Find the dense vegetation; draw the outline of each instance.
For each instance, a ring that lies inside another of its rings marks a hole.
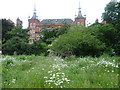
[[[72,27],[67,33],[62,35],[52,43],[51,50],[57,55],[65,57],[68,56],[73,55],[80,56],[84,56],[88,55],[93,56],[99,56],[103,53],[105,46],[102,42],[93,35],[92,36],[90,32],[89,34],[89,28],[74,26],[76,27]]]
[[[114,27],[116,29],[115,34],[114,38],[115,36],[114,41],[115,41],[113,46],[112,47],[118,56],[119,54],[120,56],[120,23],[119,25],[120,19],[120,2],[111,2],[107,4],[105,8],[105,13],[104,11],[102,18],[103,16],[103,19],[107,21],[108,24],[112,25],[112,27]]]
[[[2,80],[3,84],[3,88],[118,88],[118,65],[119,57],[116,57],[102,56],[98,58],[87,57],[81,58],[76,58],[73,56],[72,56],[68,58],[62,59],[59,57],[52,56],[50,57],[38,56],[30,55],[32,56],[27,56],[23,55],[25,56],[1,56],[3,57],[0,61],[3,65],[2,70],[3,79]],[[0,69],[1,71],[1,67]]]

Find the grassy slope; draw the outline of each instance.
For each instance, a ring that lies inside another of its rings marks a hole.
[[[3,70],[3,88],[118,88],[118,67],[117,63],[119,59],[118,57],[107,57],[91,58],[93,57],[77,58],[71,57],[64,60],[60,58],[56,57],[52,57],[34,56],[13,56],[11,57],[7,56],[3,56],[3,58],[1,62],[3,63],[2,72]]]

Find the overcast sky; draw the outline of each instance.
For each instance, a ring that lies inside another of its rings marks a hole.
[[[101,21],[101,17],[105,7],[107,3],[108,3],[112,0],[0,0],[0,18],[4,18],[9,19],[9,18],[16,23],[17,16],[18,17],[23,21],[23,25],[25,29],[28,25],[28,16],[32,17],[34,8],[34,4],[36,4],[37,15],[40,20],[45,19],[57,19],[66,18],[70,18],[74,20],[75,16],[75,12],[77,15],[78,11],[79,3],[80,1],[81,10],[83,15],[86,14],[87,21],[87,25],[89,23],[94,23],[94,22],[98,17],[99,21]],[[120,1],[120,0],[118,0],[116,1]]]

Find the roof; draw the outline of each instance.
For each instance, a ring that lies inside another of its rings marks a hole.
[[[36,11],[35,13],[34,11],[32,18],[30,19],[37,19]]]
[[[64,23],[73,23],[75,22],[71,19],[44,19],[38,24],[51,24]]]
[[[77,18],[84,18],[82,15],[81,11],[79,11],[78,14]]]
[[[7,21],[12,24],[14,24],[14,22],[10,19],[7,20]]]

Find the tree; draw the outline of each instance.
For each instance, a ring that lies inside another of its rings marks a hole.
[[[12,55],[16,52],[16,54],[24,54],[26,51],[26,46],[27,44],[22,38],[18,37],[12,37],[11,39],[7,40],[5,44],[3,44],[3,54],[7,54]]]
[[[13,29],[14,25],[6,20],[7,19],[2,19],[2,44],[4,44],[7,40],[11,38],[11,34],[10,36],[7,32],[11,31]]]
[[[63,57],[70,56],[70,55],[83,56],[98,56],[102,54],[104,50],[105,46],[102,42],[93,35],[90,34],[92,33],[89,33],[86,27],[80,27],[77,26],[73,27],[66,33],[60,36],[58,37],[60,38],[55,39],[53,43],[52,42],[51,50],[52,50],[54,54],[59,55]]]
[[[107,4],[105,8],[105,11],[102,16],[103,18],[103,20],[108,21],[106,22],[114,26],[115,28],[120,30],[119,26],[120,27],[119,21],[120,23],[120,2],[111,2]]]
[[[43,31],[39,33],[42,33],[44,35],[43,42],[48,43],[46,44],[51,44],[53,40],[57,38],[61,35],[67,32],[70,27],[71,26],[65,23],[64,24],[64,25],[59,28],[55,28],[51,29],[50,28],[49,24],[48,26],[46,25],[43,26],[42,30]]]
[[[120,45],[119,47],[120,43],[120,23],[119,25],[120,21],[120,2],[116,2],[114,1],[109,3],[108,3],[105,8],[105,11],[102,16],[103,18],[103,20],[107,21],[107,23],[112,25],[116,30],[116,32],[115,39],[116,43],[114,43],[114,47],[113,48],[117,55],[120,55],[119,51],[120,53]]]
[[[37,41],[32,44],[32,43],[29,49],[30,51],[29,52],[31,52],[31,54],[35,54],[35,55],[41,55],[42,53],[43,55],[47,55],[47,50],[48,50],[47,44],[43,42],[40,41]],[[31,51],[32,51],[32,52]]]
[[[29,37],[27,33],[28,31],[28,29],[21,29],[23,28],[19,26],[15,26],[12,30],[7,32],[7,36],[8,35],[12,36],[3,44],[2,43],[3,47],[3,54],[8,54],[13,55],[16,51],[16,54],[25,54],[26,50],[26,48],[28,41],[28,37]]]

